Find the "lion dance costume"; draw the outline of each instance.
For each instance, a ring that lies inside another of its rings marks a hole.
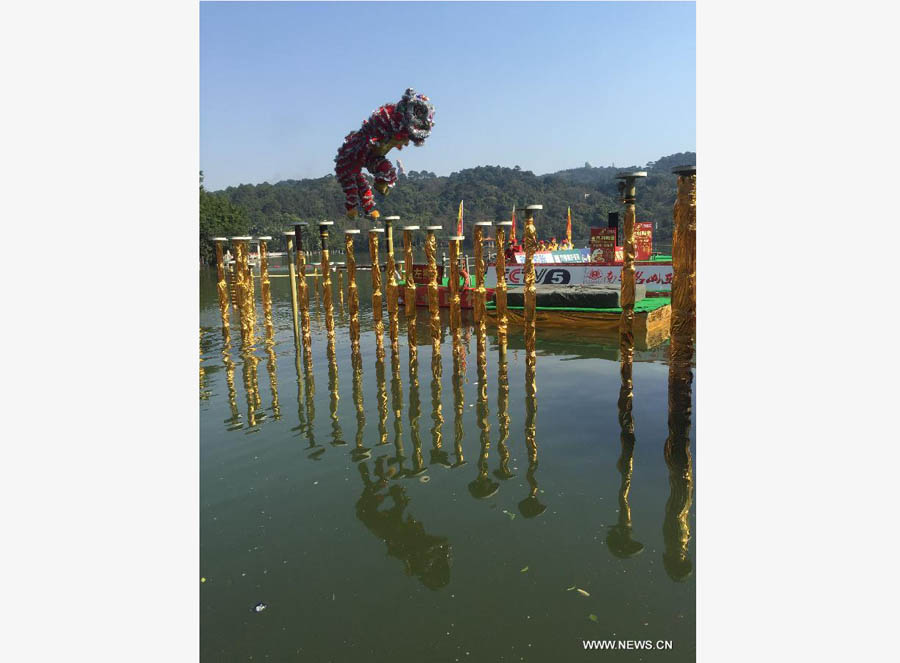
[[[360,205],[366,215],[376,218],[380,215],[375,208],[374,197],[366,177],[361,172],[364,166],[375,178],[375,188],[384,196],[397,182],[397,173],[392,163],[384,157],[393,146],[400,150],[411,141],[417,146],[422,145],[434,126],[434,108],[427,97],[408,88],[399,102],[386,104],[377,109],[362,125],[360,129],[347,135],[335,158],[335,171],[346,198],[345,205],[348,218],[356,218]]]

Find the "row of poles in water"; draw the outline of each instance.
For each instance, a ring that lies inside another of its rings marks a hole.
[[[695,324],[696,166],[673,168],[678,178],[674,210],[672,307],[670,336],[668,436],[663,450],[670,470],[670,512],[677,515],[668,521],[686,553],[689,532],[686,521],[692,498],[692,473],[689,440]],[[622,479],[619,522],[614,531],[623,554],[629,549],[631,522],[628,504],[634,444],[633,385],[635,278],[635,251],[636,181],[646,176],[645,171],[621,173],[619,187],[625,209],[620,332],[621,383],[618,406],[622,448],[619,464]],[[385,405],[383,300],[386,296],[392,364],[399,383],[399,300],[393,228],[399,216],[384,217],[384,227],[368,230],[372,280],[372,301],[376,349],[376,368],[380,367],[379,402]],[[537,508],[535,420],[536,416],[536,289],[533,257],[537,247],[534,213],[543,207],[530,204],[525,210],[524,321],[526,408],[525,432],[533,508]],[[256,314],[254,280],[249,262],[249,237],[233,237],[234,267],[230,286],[226,278],[223,250],[228,238],[215,238],[219,302],[225,334],[230,329],[229,304],[238,313],[243,348],[255,345]],[[309,224],[300,222],[283,234],[287,240],[293,320],[299,384],[300,347],[306,364],[308,398],[312,363],[307,268],[302,234]],[[477,345],[479,401],[486,405],[486,298],[483,236],[491,222],[479,222],[474,225],[475,286],[474,316]],[[442,367],[436,235],[442,226],[426,226],[425,252],[428,264],[428,303],[432,350],[432,391],[439,397]],[[364,421],[360,384],[361,374],[359,303],[353,242],[360,229],[344,230],[349,307],[349,325],[357,418]],[[505,411],[508,398],[506,351],[508,330],[504,252],[508,220],[497,223],[496,304],[500,397]],[[332,397],[332,418],[336,424],[337,385],[331,269],[328,241],[332,221],[318,223],[321,246],[321,271]],[[460,284],[459,264],[461,236],[449,236],[449,279],[450,326],[455,380],[464,369],[466,350],[461,338]],[[416,284],[414,280],[412,235],[420,226],[404,226],[405,300],[411,391],[415,384],[417,395]],[[274,381],[274,336],[267,251],[268,237],[259,237],[260,284],[270,376]],[[483,439],[478,478],[471,490],[487,490],[487,440]],[[378,248],[381,235],[387,235],[384,294]],[[460,415],[457,426],[457,463],[462,463],[462,427]],[[509,427],[508,416],[501,420],[501,456]],[[421,468],[421,445],[416,445],[415,466]],[[361,427],[357,436],[357,451],[363,453]],[[435,451],[441,450],[438,421]],[[381,420],[382,441],[386,440],[385,419]],[[259,394],[257,386],[249,383],[249,393]],[[399,423],[399,402],[394,405]],[[483,424],[482,437],[489,435]]]

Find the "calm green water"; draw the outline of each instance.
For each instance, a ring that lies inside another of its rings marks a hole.
[[[636,429],[630,478],[616,412],[620,381],[616,350],[607,343],[579,339],[573,334],[538,329],[536,444],[539,462],[530,465],[525,444],[525,365],[521,329],[512,326],[507,356],[509,437],[501,448],[496,337],[488,326],[486,401],[479,402],[476,339],[470,316],[464,313],[468,351],[466,373],[454,376],[446,311],[441,380],[434,381],[426,310],[420,311],[417,386],[411,386],[404,318],[398,359],[393,363],[385,323],[385,365],[376,365],[369,272],[360,272],[362,376],[355,393],[347,319],[335,289],[336,371],[329,368],[323,314],[316,315],[312,292],[313,371],[308,375],[295,353],[288,278],[272,277],[275,342],[270,352],[261,341],[248,359],[240,353],[240,334],[232,310],[231,350],[225,354],[213,270],[201,273],[200,485],[201,657],[203,661],[610,661],[693,661],[695,649],[694,520],[692,507],[686,524],[691,536],[684,561],[680,545],[687,532],[675,518],[685,487],[671,478],[662,453],[667,433],[667,370],[665,349],[636,352],[633,409]],[[585,652],[584,639],[672,641],[672,650]]]

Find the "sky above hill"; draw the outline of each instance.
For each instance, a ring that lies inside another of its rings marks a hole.
[[[200,165],[210,191],[244,183],[320,177],[333,172],[335,155],[346,134],[356,129],[381,104],[398,101],[408,86],[428,95],[435,106],[435,127],[423,146],[390,151],[388,159],[401,160],[407,170],[428,170],[440,175],[479,165],[519,166],[539,174],[590,164],[597,166],[640,164],[674,152],[695,151],[695,5],[681,2],[488,3],[202,2],[200,6]]]

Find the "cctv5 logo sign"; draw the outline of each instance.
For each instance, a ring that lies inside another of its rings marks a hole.
[[[572,276],[570,270],[562,268],[540,268],[535,270],[535,280],[537,284],[545,284],[560,285],[569,284],[572,280]],[[513,267],[507,268],[507,282],[513,285],[520,285],[524,284],[524,276],[525,270],[521,267]]]

